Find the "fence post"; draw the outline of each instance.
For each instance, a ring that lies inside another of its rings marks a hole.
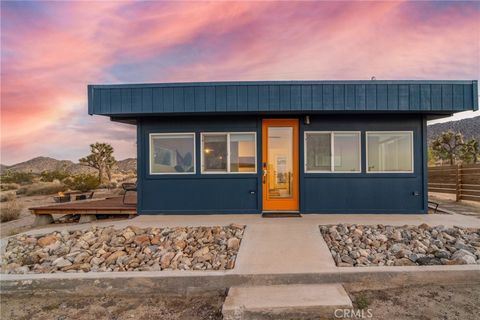
[[[460,201],[461,197],[461,165],[459,164],[457,164],[456,173],[456,200],[457,202]]]

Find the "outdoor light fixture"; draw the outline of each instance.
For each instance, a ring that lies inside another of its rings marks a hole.
[[[311,124],[310,123],[310,119],[309,115],[306,115],[305,118],[304,123],[307,125]]]

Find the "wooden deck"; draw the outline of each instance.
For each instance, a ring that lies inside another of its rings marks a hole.
[[[94,214],[107,214],[111,215],[116,214],[126,214],[131,215],[136,214],[136,204],[123,204],[122,199],[124,197],[116,197],[112,198],[108,198],[100,200],[95,200],[87,201],[83,200],[47,206],[29,208],[32,214],[38,215],[53,214],[79,214],[83,215]],[[131,200],[127,198],[126,201]]]

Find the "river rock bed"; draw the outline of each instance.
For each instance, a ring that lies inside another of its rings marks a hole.
[[[396,226],[340,224],[336,225],[320,225],[320,230],[338,267],[390,266],[454,265],[465,264],[480,264],[480,229],[453,227],[449,228],[441,225],[433,227],[423,224],[419,226]]]
[[[99,272],[183,270],[220,270],[233,269],[245,227],[241,225],[232,224],[228,226],[156,228],[142,228],[131,226],[121,229],[115,229],[111,227],[93,227],[87,230],[55,232],[40,236],[19,235],[9,239],[1,261],[1,273],[18,273]]]

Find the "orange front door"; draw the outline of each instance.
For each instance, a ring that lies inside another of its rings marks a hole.
[[[263,211],[299,211],[298,163],[299,161],[298,148],[299,123],[297,119],[264,119],[262,126],[262,162],[263,206]]]

